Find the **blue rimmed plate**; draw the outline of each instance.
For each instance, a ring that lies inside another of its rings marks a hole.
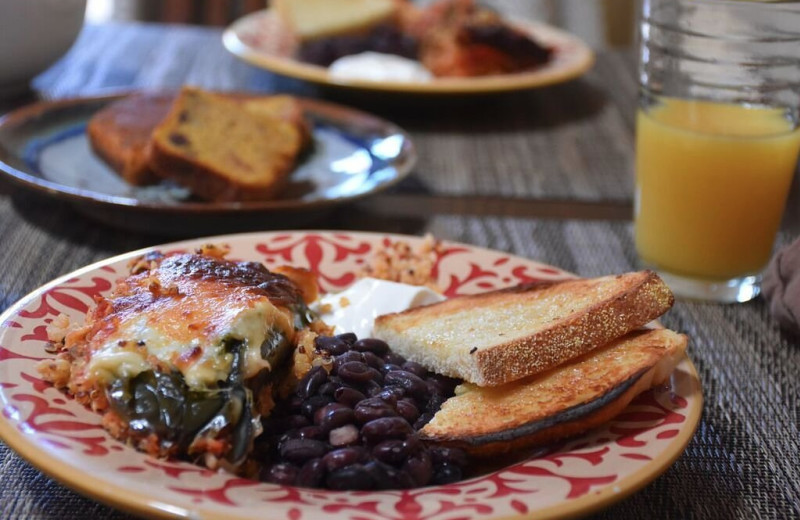
[[[253,202],[207,202],[194,200],[185,189],[166,183],[143,187],[132,186],[121,179],[92,151],[85,129],[93,114],[121,95],[35,103],[17,110],[0,119],[0,172],[27,187],[72,202],[77,209],[106,223],[124,228],[169,234],[204,234],[237,230],[285,227],[293,221],[304,222],[335,207],[381,191],[405,177],[416,162],[416,151],[407,133],[395,125],[372,115],[342,106],[315,100],[301,99],[301,104],[312,125],[313,145],[291,175],[288,187],[279,199]]]

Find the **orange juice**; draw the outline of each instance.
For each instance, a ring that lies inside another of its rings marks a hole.
[[[637,251],[643,260],[658,269],[684,277],[725,280],[758,273],[768,262],[800,151],[800,134],[778,109],[746,107],[739,105],[667,98],[646,111],[640,110],[637,117],[637,133],[635,235]]]

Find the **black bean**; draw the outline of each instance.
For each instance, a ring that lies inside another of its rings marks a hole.
[[[302,404],[301,410],[304,416],[310,419],[314,418],[317,410],[328,404],[332,402],[332,397],[328,396],[317,395],[309,398]]]
[[[298,430],[298,438],[305,439],[315,439],[319,440],[323,438],[324,432],[317,426],[311,425],[303,427]]]
[[[439,374],[431,373],[425,379],[431,393],[437,392],[442,395],[450,396],[454,393],[455,387],[459,384],[459,380]]]
[[[389,350],[389,346],[385,341],[375,338],[365,338],[354,342],[353,347],[355,350],[363,352],[369,351],[379,356],[385,355]]]
[[[410,435],[403,440],[405,451],[408,456],[416,454],[425,449],[425,447],[419,439],[417,435]]]
[[[287,399],[286,404],[288,410],[292,412],[299,412],[303,403],[305,399],[297,395],[292,395]]]
[[[396,353],[392,352],[387,352],[383,357],[385,362],[389,364],[393,364],[398,366],[402,366],[406,361],[404,357]]]
[[[397,413],[391,404],[378,397],[372,397],[359,402],[354,409],[355,420],[360,424],[364,424],[374,420],[386,417],[396,417]]]
[[[377,382],[382,382],[383,376],[376,370],[370,367],[365,363],[357,361],[349,361],[338,367],[338,376],[345,382],[353,384],[365,383],[366,381],[373,380]]]
[[[383,389],[383,385],[374,380],[369,380],[360,385],[360,390],[368,396],[372,397],[381,393]]]
[[[334,471],[329,474],[326,480],[328,487],[334,490],[367,490],[373,488],[374,482],[367,470],[360,464],[354,464]]]
[[[350,350],[351,346],[343,339],[338,337],[318,336],[315,339],[315,348],[319,350],[327,352],[331,355],[339,355]]]
[[[340,448],[329,452],[321,459],[327,471],[332,472],[347,466],[360,462],[364,459],[365,451],[361,448],[356,446]]]
[[[391,371],[386,374],[384,382],[387,386],[394,385],[404,388],[408,394],[420,399],[424,398],[427,394],[427,386],[424,380],[412,373],[404,370],[399,370],[397,371]]]
[[[389,372],[395,370],[402,370],[402,368],[398,365],[397,365],[390,363],[384,363],[380,369],[380,370],[384,375]]]
[[[358,428],[352,424],[346,424],[346,425],[333,429],[329,432],[328,439],[329,444],[334,447],[341,447],[355,444],[359,441],[360,437]]]
[[[370,351],[362,352],[363,361],[376,370],[380,371],[385,364],[382,358]]]
[[[435,466],[432,478],[432,483],[439,485],[447,484],[459,481],[463,478],[463,472],[462,468],[455,464],[447,462]]]
[[[260,479],[267,482],[284,485],[293,485],[299,470],[291,464],[285,463],[279,463],[261,469]]]
[[[409,398],[403,398],[398,401],[396,407],[398,414],[411,424],[413,425],[420,415],[418,408],[413,400]]]
[[[310,369],[297,384],[297,394],[304,399],[306,399],[315,394],[321,385],[326,382],[328,375],[326,370],[322,366],[317,366]]]
[[[365,399],[367,397],[362,393],[355,389],[347,387],[341,387],[336,389],[333,395],[335,400],[338,402],[348,406],[353,407],[360,401]]]
[[[327,451],[327,446],[322,441],[310,439],[299,438],[295,439],[289,439],[280,443],[279,448],[279,454],[284,459],[297,464],[301,464],[311,459],[322,457]]]
[[[394,407],[399,399],[405,395],[405,390],[400,387],[392,386],[383,388],[381,392],[377,394],[377,398],[378,397]]]
[[[433,418],[434,414],[427,411],[422,413],[413,426],[415,430],[419,430],[427,424]]]
[[[364,362],[364,357],[362,353],[354,351],[349,351],[345,353],[334,358],[334,369],[338,374],[338,369],[345,363],[353,361]]]
[[[295,485],[301,487],[308,487],[310,488],[317,487],[324,481],[325,475],[325,468],[321,458],[317,458],[308,461],[302,466],[297,474],[295,481]]]
[[[406,445],[403,440],[395,439],[391,439],[378,443],[373,447],[371,452],[373,456],[380,461],[389,464],[398,465],[405,461],[408,454]]]
[[[379,489],[395,489],[404,487],[401,483],[399,476],[399,471],[391,466],[375,460],[364,463],[364,470],[368,473],[374,484],[374,488]]]
[[[343,341],[349,345],[353,345],[357,340],[358,339],[355,333],[349,332],[345,332],[347,333],[343,333],[336,336],[335,337]]]
[[[430,457],[426,451],[420,451],[420,452],[408,459],[403,466],[403,471],[407,472],[412,478],[417,486],[424,486],[429,483],[433,475],[433,466]]]
[[[307,426],[311,424],[308,418],[303,415],[292,415],[287,417],[287,424],[288,428],[295,429],[301,428]]]
[[[425,404],[425,411],[435,414],[441,407],[448,398],[438,393],[428,394],[427,402]]]
[[[436,464],[442,464],[446,463],[450,464],[454,464],[458,466],[465,467],[468,461],[466,453],[461,449],[442,446],[431,446],[429,449],[432,461]]]
[[[402,365],[402,369],[408,372],[412,373],[418,377],[422,378],[426,377],[428,373],[427,369],[420,364],[416,362],[412,361],[407,361]]]
[[[324,396],[333,396],[336,390],[342,386],[341,381],[334,377],[335,378],[329,378],[329,380],[321,385],[318,390],[318,394]]]
[[[355,422],[355,415],[352,409],[340,403],[330,403],[317,410],[314,417],[314,423],[321,428],[323,432],[329,432],[333,429]]]
[[[400,417],[384,417],[372,420],[364,424],[361,430],[362,437],[369,443],[374,443],[393,438],[404,438],[413,431],[409,423]]]

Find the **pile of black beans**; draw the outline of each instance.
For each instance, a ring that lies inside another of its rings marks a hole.
[[[416,40],[405,34],[395,27],[387,25],[380,25],[366,34],[329,37],[307,42],[299,49],[298,58],[302,61],[313,64],[326,67],[336,60],[342,57],[369,51],[387,54],[393,54],[415,60],[418,54],[418,44]]]
[[[256,440],[255,453],[261,465],[260,480],[294,486],[343,490],[400,489],[455,482],[461,479],[467,462],[465,453],[457,449],[424,444],[416,432],[429,421],[447,398],[452,396],[458,380],[432,373],[420,365],[392,352],[386,342],[375,339],[357,339],[353,333],[329,337],[317,337],[315,346],[328,361],[328,369],[322,366],[313,367],[298,383],[288,399],[282,400],[264,422],[264,433]]]

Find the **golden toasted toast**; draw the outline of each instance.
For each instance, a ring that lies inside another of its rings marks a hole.
[[[681,359],[687,344],[686,336],[664,329],[637,330],[612,343],[559,366],[548,372],[496,387],[481,387],[471,384],[463,384],[456,389],[456,395],[447,400],[431,421],[422,428],[420,435],[425,440],[461,448],[476,456],[497,455],[579,434],[608,421],[621,411],[640,393],[665,381]]]
[[[669,287],[651,270],[597,278],[535,283],[473,295],[453,298],[440,303],[377,317],[373,335],[388,342],[394,351],[439,373],[463,379],[480,386],[497,386],[548,370],[578,356],[582,355],[650,322],[670,308],[674,299]]]

